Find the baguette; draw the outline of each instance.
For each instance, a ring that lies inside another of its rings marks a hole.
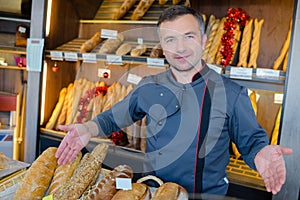
[[[175,183],[171,182],[167,182],[163,184],[155,191],[153,198],[151,199],[154,200],[183,200],[183,199],[187,200],[188,198],[188,194],[186,190],[181,186]]]
[[[175,5],[179,4],[181,1],[182,0],[172,0],[172,4]]]
[[[57,160],[55,156],[57,149],[56,147],[49,147],[33,162],[31,166],[22,180],[18,189],[17,189],[13,199],[16,200],[41,199],[44,197],[46,191],[50,183],[57,165]]]
[[[131,20],[140,20],[145,14],[154,2],[154,0],[140,0],[140,1],[138,5],[133,12],[132,17],[131,15]]]
[[[149,200],[151,196],[150,190],[148,186],[146,184],[140,183],[132,183],[132,190],[120,190],[113,196],[112,200]]]
[[[166,4],[168,0],[159,0],[159,5],[165,5]]]
[[[73,100],[70,97],[71,94],[73,89],[73,83],[70,83],[68,86],[67,91],[63,105],[62,109],[57,121],[56,130],[59,130],[57,126],[57,125],[61,125],[65,124],[66,121],[68,108],[69,102],[69,101]]]
[[[81,45],[80,52],[81,53],[91,52],[95,47],[103,41],[103,38],[102,40],[100,32],[96,32],[92,37]]]
[[[89,190],[85,192],[82,196],[82,200],[101,199],[110,199],[114,196],[117,191],[116,186],[116,178],[132,178],[133,176],[133,171],[130,166],[124,165],[120,165],[116,167]]]
[[[58,101],[49,120],[48,123],[47,123],[45,128],[48,129],[52,129],[54,128],[61,111],[64,103],[65,97],[67,92],[67,88],[63,88],[60,92]]]
[[[118,10],[114,13],[113,20],[117,20],[122,18],[135,4],[137,0],[125,0]]]
[[[123,34],[119,33],[117,37],[118,38],[110,38],[104,42],[104,43],[100,48],[99,53],[104,54],[110,54],[116,51],[119,46],[121,45],[124,40],[124,38]]]
[[[263,19],[259,21],[257,20],[259,19],[255,19],[254,21],[254,25],[253,38],[251,44],[250,56],[248,66],[250,68],[257,68],[257,60],[259,51],[260,41],[261,29],[264,22],[264,20]]]
[[[108,148],[107,144],[102,143],[98,145],[97,145],[92,152],[93,153],[86,153],[82,159],[78,167],[75,171],[70,179],[64,187],[62,188],[57,196],[54,196],[54,199],[66,199],[70,200],[72,199],[77,200],[85,191],[88,187],[91,182],[95,180],[95,176],[98,172],[98,170],[101,170],[102,163],[107,153]]]
[[[61,187],[63,187],[71,177],[74,171],[77,167],[79,164],[82,155],[81,151],[77,156],[75,160],[64,165],[58,165],[56,169],[55,170],[53,178],[49,187],[48,193],[53,195],[57,195]]]
[[[239,61],[237,65],[238,66],[243,67],[247,67],[247,63],[249,52],[251,42],[252,32],[253,19],[250,19],[245,26],[244,31],[243,29],[243,34],[240,48],[239,57]]]

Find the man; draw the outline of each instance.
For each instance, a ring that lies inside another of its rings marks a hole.
[[[145,158],[145,173],[149,172],[166,181],[176,182],[184,187],[191,193],[205,193],[223,195],[227,194],[228,184],[226,166],[229,161],[229,150],[230,140],[235,143],[247,164],[258,171],[264,179],[267,190],[275,194],[280,190],[286,175],[285,166],[283,155],[292,153],[291,149],[275,145],[268,145],[267,134],[257,122],[246,89],[223,77],[207,67],[205,63],[201,58],[205,47],[206,39],[202,17],[190,8],[182,6],[174,6],[165,10],[158,21],[158,33],[165,56],[170,65],[167,71],[157,75],[145,77],[131,93],[122,101],[118,103],[110,110],[100,114],[94,119],[83,124],[77,124],[59,127],[63,130],[68,131],[57,152],[58,162],[63,164],[74,159],[77,153],[87,144],[91,137],[99,135],[104,136],[119,130],[146,116],[147,120],[147,150]]]

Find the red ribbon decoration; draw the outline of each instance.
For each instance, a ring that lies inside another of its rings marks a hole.
[[[222,55],[221,64],[224,66],[228,66],[230,63],[231,59],[233,55],[233,44],[235,40],[234,37],[234,32],[237,26],[238,25],[242,27],[244,27],[249,19],[249,17],[243,9],[239,8],[229,8],[226,14],[226,20],[224,23],[224,30],[226,31],[223,35],[221,41],[222,49],[221,47],[220,51]]]

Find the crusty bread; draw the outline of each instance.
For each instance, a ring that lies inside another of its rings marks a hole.
[[[156,44],[152,49],[150,55],[150,57],[156,58],[160,58],[163,57],[163,51],[161,46],[160,43]]]
[[[59,191],[58,195],[54,196],[53,195],[53,199],[58,199],[56,200],[64,199],[73,200],[71,199],[77,200],[86,190],[92,181],[94,181],[95,176],[98,174],[98,170],[101,170],[102,164],[103,161],[107,153],[108,147],[108,145],[104,143],[100,143],[102,144],[97,145],[92,152],[93,153],[86,153],[83,157],[79,165],[74,172],[72,176],[64,187]]]
[[[81,159],[82,155],[81,151],[77,156],[75,160],[64,165],[58,165],[55,170],[53,178],[49,187],[48,194],[52,194],[54,195],[58,194],[59,191],[61,187],[63,187],[71,177],[74,171],[77,167]]]
[[[116,20],[120,19],[133,7],[137,0],[125,0],[120,7],[114,14],[113,19]]]
[[[167,182],[163,184],[155,191],[155,193],[152,199],[153,200],[187,200],[188,198],[188,194],[186,190],[181,186],[175,183],[171,182]]]
[[[117,49],[122,43],[124,41],[124,37],[123,34],[119,33],[117,37],[118,38],[110,38],[104,42],[102,46],[100,48],[99,53],[104,54],[109,54],[114,53]]]
[[[151,195],[149,187],[145,184],[141,183],[132,183],[132,190],[120,190],[113,196],[112,200],[139,200],[150,199],[150,195]]]
[[[145,14],[154,2],[154,0],[140,0],[140,1],[138,5],[133,12],[132,17],[131,15],[131,20],[140,20]]]
[[[96,32],[90,39],[83,43],[80,49],[80,52],[83,53],[92,51],[95,47],[103,41],[103,38],[102,40],[100,32]]]
[[[116,55],[121,56],[125,55],[129,53],[131,51],[132,47],[129,43],[124,43],[117,49],[116,54]]]
[[[13,199],[16,200],[41,199],[44,197],[46,191],[50,183],[57,165],[57,160],[55,156],[57,149],[56,147],[49,147],[33,162],[31,166],[22,180],[18,189],[17,189]]]
[[[133,56],[140,56],[146,52],[147,50],[147,46],[144,44],[140,44],[138,45],[133,49],[131,50],[130,55]]]
[[[124,165],[120,165],[116,167],[113,170],[105,176],[96,184],[89,190],[85,192],[82,196],[82,200],[99,199],[110,199],[114,196],[117,191],[116,186],[116,178],[132,178],[133,176],[133,171],[130,166]]]
[[[253,38],[251,42],[250,56],[248,66],[250,68],[257,68],[257,59],[259,54],[260,40],[262,26],[264,22],[264,19],[261,19],[259,22],[258,19],[255,19],[254,21],[254,25]]]

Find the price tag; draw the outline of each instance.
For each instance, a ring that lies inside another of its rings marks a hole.
[[[52,51],[50,52],[51,60],[56,60],[63,61],[63,52],[56,51]]]
[[[96,56],[96,54],[92,53],[84,53],[82,54],[83,62],[90,63],[97,63]]]
[[[147,58],[147,64],[149,67],[158,68],[163,68],[164,66],[164,59],[154,58]]]
[[[271,79],[279,79],[280,73],[280,71],[279,70],[267,69],[263,69],[260,68],[256,69],[256,77]]]
[[[127,78],[127,82],[132,83],[137,85],[142,79],[143,78],[139,76],[131,73],[129,73]]]
[[[26,28],[21,26],[18,28],[18,31],[21,33],[25,33],[26,32]]]
[[[222,68],[216,65],[211,64],[207,64],[209,68],[215,71],[219,74],[222,74]]]
[[[64,52],[64,56],[66,61],[78,61],[78,57],[77,53],[73,52]]]
[[[116,178],[116,189],[128,190],[132,190],[132,183],[130,178]]]
[[[108,64],[110,64],[121,65],[122,63],[122,56],[112,55],[106,55],[106,59]]]
[[[43,51],[44,45],[44,39],[36,39],[31,38],[27,39],[27,46],[26,50],[27,60],[27,69],[28,71],[32,71],[41,72],[42,62]]]
[[[105,29],[101,29],[101,38],[111,38],[116,39],[118,35],[118,31],[114,30]]]
[[[283,100],[283,94],[281,93],[275,93],[274,96],[274,103],[277,104],[282,104]]]
[[[53,200],[53,195],[51,193],[50,195],[43,197],[42,200]]]
[[[252,73],[253,69],[251,68],[234,67],[231,67],[230,70],[230,78],[234,78],[241,79],[251,80],[252,78]]]
[[[143,38],[137,38],[137,43],[139,44],[143,44]]]

